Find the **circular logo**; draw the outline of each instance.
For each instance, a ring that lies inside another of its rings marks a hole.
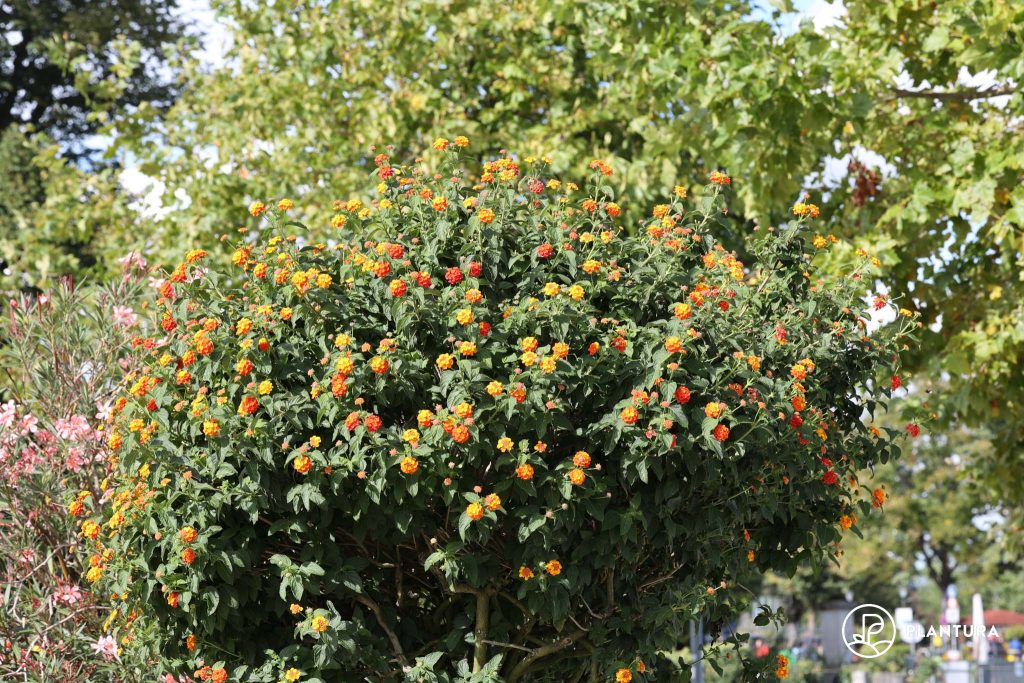
[[[884,608],[874,604],[862,604],[851,610],[846,616],[842,625],[842,634],[845,645],[852,652],[860,657],[869,659],[882,656],[893,646],[897,633],[894,617]]]

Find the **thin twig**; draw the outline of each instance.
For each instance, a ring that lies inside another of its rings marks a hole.
[[[547,656],[561,651],[569,647],[574,643],[586,636],[586,631],[578,631],[551,643],[543,645],[535,649],[521,660],[512,670],[508,677],[508,683],[517,683],[527,671],[533,663]]]
[[[1012,88],[1005,88],[992,87],[985,89],[977,89],[957,91],[919,91],[903,89],[896,89],[892,91],[896,97],[906,97],[932,99],[947,101],[969,101],[1016,94],[1016,90]]]
[[[481,642],[491,645],[499,647],[510,648],[528,652],[534,651],[530,648],[510,643],[494,641],[485,639]]]
[[[357,595],[356,600],[371,610],[375,616],[378,623],[385,632],[392,646],[397,661],[403,668],[409,665],[400,642],[396,634],[387,624],[383,616],[382,611],[378,604],[366,595]]]

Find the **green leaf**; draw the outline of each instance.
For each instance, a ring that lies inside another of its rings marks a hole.
[[[922,48],[927,52],[936,52],[945,48],[949,42],[949,31],[947,27],[943,25],[939,25],[934,28],[922,44]]]

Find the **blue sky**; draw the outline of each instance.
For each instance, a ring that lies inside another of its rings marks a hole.
[[[835,23],[839,20],[845,11],[842,0],[831,1],[827,0],[792,0],[792,5],[795,11],[784,16],[782,23],[783,32],[792,32],[801,20],[809,19],[819,30]],[[760,9],[767,15],[773,8],[773,3],[769,0],[753,0],[752,4]]]

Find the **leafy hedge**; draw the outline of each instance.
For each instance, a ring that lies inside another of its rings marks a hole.
[[[268,227],[242,243],[226,267],[193,250],[162,286],[164,342],[143,346],[148,368],[130,378],[113,420],[110,445],[120,454],[115,485],[96,525],[82,524],[118,613],[111,626],[143,657],[159,653],[166,667],[212,681],[461,680],[667,680],[676,675],[658,653],[674,649],[688,620],[699,614],[715,629],[748,605],[741,582],[753,572],[825,561],[838,550],[843,531],[872,506],[853,473],[897,454],[893,440],[861,420],[887,397],[899,341],[914,325],[907,315],[875,328],[862,317],[872,259],[840,282],[818,283],[811,274],[813,253],[831,242],[809,231],[817,207],[799,203],[792,224],[763,232],[746,264],[714,242],[730,178],[715,172],[703,197],[690,201],[681,187],[669,203],[657,206],[637,238],[622,233],[608,180],[614,170],[597,160],[585,188],[551,178],[545,161],[504,156],[484,163],[478,178],[431,175],[378,155],[374,172],[379,198],[372,206],[340,201],[332,221],[341,242],[307,244],[302,226],[287,219],[291,201],[249,207]],[[437,141],[432,152],[454,163],[468,140]],[[747,662],[752,671],[776,664]]]

